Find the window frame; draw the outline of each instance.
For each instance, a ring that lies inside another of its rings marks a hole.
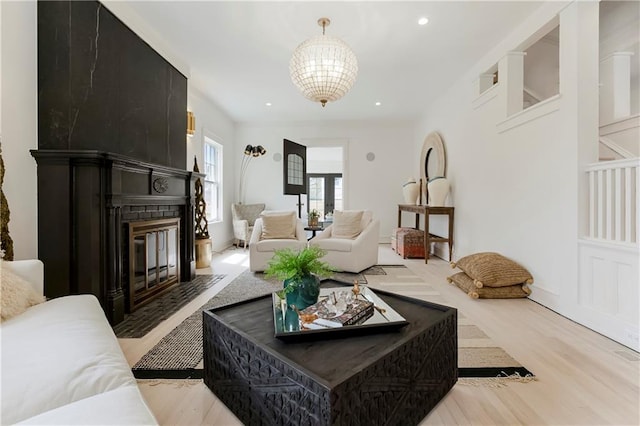
[[[217,223],[222,222],[224,217],[223,200],[223,145],[210,138],[205,135],[203,143],[203,172],[205,175],[203,188],[205,200],[207,204],[206,214],[208,223]],[[213,208],[210,195],[212,188],[216,193],[217,205]],[[213,162],[209,161],[209,156],[208,149],[213,149]],[[210,175],[215,173],[215,177]]]

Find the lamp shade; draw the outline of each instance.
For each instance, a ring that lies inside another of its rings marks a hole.
[[[339,38],[322,34],[309,39],[300,44],[295,50],[290,61],[289,69],[292,81],[305,97],[313,101],[322,103],[323,108],[326,103],[335,101],[343,97],[352,87],[355,82],[358,71],[357,59],[350,47]]]

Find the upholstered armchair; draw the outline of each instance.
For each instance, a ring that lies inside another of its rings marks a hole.
[[[246,249],[247,243],[250,239],[255,222],[265,208],[265,203],[253,204],[234,204],[232,206],[232,215],[235,244],[239,247],[240,242],[241,240]]]
[[[314,238],[309,241],[309,246],[316,246],[328,252],[322,259],[337,270],[348,272],[358,273],[365,269],[378,263],[379,219],[374,219],[371,211],[334,211],[333,224],[328,227]]]
[[[297,251],[301,250],[307,246],[307,242],[306,235],[302,221],[296,217],[295,212],[269,211],[264,211],[260,216],[260,218],[256,219],[249,245],[250,257],[250,271],[265,271],[276,250],[288,248]]]

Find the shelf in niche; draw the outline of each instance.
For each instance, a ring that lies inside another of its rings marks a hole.
[[[553,96],[533,105],[526,109],[516,113],[504,120],[496,124],[498,133],[502,133],[506,131],[553,112],[560,108],[560,104],[561,94],[557,94]]]
[[[472,102],[473,109],[476,109],[488,102],[492,99],[496,97],[499,92],[498,88],[501,83],[496,83],[476,97]]]

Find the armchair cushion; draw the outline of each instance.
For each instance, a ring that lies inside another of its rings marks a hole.
[[[233,220],[246,220],[249,226],[254,226],[255,221],[260,215],[265,208],[265,203],[259,203],[257,204],[232,204],[232,212]]]
[[[261,240],[282,239],[296,239],[296,217],[294,212],[284,212],[280,213],[274,212],[265,212],[261,214],[262,224],[262,232],[260,238]]]
[[[333,217],[332,234],[332,238],[354,239],[362,232],[362,217],[364,212],[360,210],[358,211],[342,211],[336,210]]]

